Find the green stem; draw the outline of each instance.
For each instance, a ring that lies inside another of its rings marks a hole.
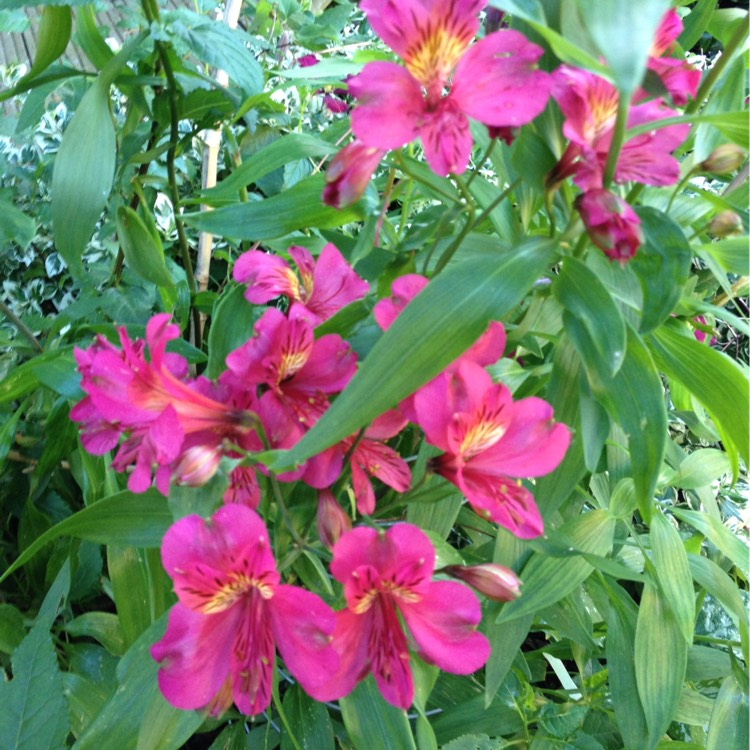
[[[509,195],[521,182],[521,178],[517,178],[475,218],[472,229],[478,227],[502,201],[504,201]]]
[[[8,319],[29,342],[34,349],[41,354],[45,351],[30,329],[25,325],[21,319],[16,316],[9,306],[8,306],[0,300],[0,310]]]
[[[491,138],[488,146],[481,158],[477,163],[476,169],[470,175],[467,181],[467,187],[469,187],[475,178],[478,173],[479,168],[489,159],[495,147],[497,142],[497,138]]]
[[[701,83],[694,98],[685,109],[685,114],[691,114],[697,111],[708,96],[708,94],[739,46],[743,41],[746,34],[746,23],[740,22],[737,29],[725,47],[722,53]]]
[[[632,94],[624,95],[622,90],[619,95],[618,108],[612,138],[603,176],[603,188],[608,189],[614,176],[618,158],[624,141],[625,133],[627,126],[627,121]]]

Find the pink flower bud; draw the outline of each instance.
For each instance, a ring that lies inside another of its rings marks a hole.
[[[468,584],[487,597],[497,601],[510,601],[520,595],[520,582],[514,572],[507,568],[493,563],[487,563],[473,566],[453,565],[444,567],[441,571]]]
[[[351,520],[336,501],[331,492],[326,489],[318,492],[317,525],[317,531],[320,541],[331,549],[341,536],[352,528]]]
[[[738,145],[731,143],[726,144],[722,144],[715,148],[707,158],[698,165],[701,171],[719,174],[728,174],[739,168],[744,162],[746,158],[746,151]]]
[[[742,219],[738,214],[730,210],[726,210],[716,214],[709,223],[707,228],[709,233],[719,238],[726,237],[732,235],[741,234],[743,231]]]
[[[332,160],[326,172],[326,186],[323,192],[323,202],[338,209],[348,206],[356,202],[363,194],[372,175],[386,151],[380,149],[369,147],[358,141],[354,141],[342,149]]]
[[[507,145],[511,145],[513,141],[520,132],[520,128],[516,127],[500,126],[488,126],[488,134],[491,139],[496,138],[504,141]]]
[[[598,247],[612,260],[617,260],[622,264],[626,263],[635,253],[643,241],[639,218],[627,202],[610,192],[600,188],[587,191],[576,199],[575,204],[582,218],[590,239]]]
[[[312,54],[307,54],[298,58],[297,62],[300,67],[310,67],[316,65],[319,61],[316,55]]]
[[[197,444],[183,452],[176,467],[173,472],[173,476],[178,483],[190,486],[202,486],[214,476],[221,460],[221,450],[215,445],[205,445]]]

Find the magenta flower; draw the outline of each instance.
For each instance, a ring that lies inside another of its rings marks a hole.
[[[281,584],[270,547],[268,533],[258,514],[243,505],[224,505],[207,522],[194,514],[178,521],[167,531],[162,544],[162,561],[173,582],[178,601],[170,611],[166,635],[151,647],[151,656],[162,665],[157,676],[162,694],[173,706],[183,709],[209,708],[212,715],[218,716],[234,701],[240,711],[253,716],[263,711],[270,703],[275,650],[279,650],[287,669],[310,695],[317,698],[338,666],[338,658],[331,645],[335,614],[316,595],[295,586]]]
[[[472,147],[469,117],[493,127],[516,127],[530,122],[544,109],[549,95],[549,75],[534,68],[543,51],[518,32],[509,30],[497,31],[472,44],[479,25],[478,14],[485,4],[485,0],[404,0],[398,3],[391,0],[364,0],[361,4],[374,31],[403,59],[405,67],[389,62],[371,62],[349,82],[349,89],[359,102],[351,115],[354,134],[366,146],[386,150],[398,148],[420,137],[428,164],[438,175],[466,170]]]
[[[299,246],[289,247],[289,253],[297,267],[299,277],[283,258],[260,251],[248,251],[241,255],[235,264],[233,274],[236,281],[249,285],[245,295],[250,303],[261,304],[281,295],[288,297],[290,301],[289,317],[306,317],[315,325],[329,318],[346,305],[364,297],[369,292],[369,284],[356,274],[333,244],[327,243],[316,262],[306,248]]]
[[[640,219],[628,203],[609,191],[601,189],[595,189],[578,196],[574,204],[581,216],[588,234],[593,243],[598,247],[612,260],[618,260],[622,266],[634,255],[643,241]]]
[[[454,565],[446,566],[439,571],[463,581],[487,597],[496,601],[510,601],[520,596],[520,581],[512,570],[494,563],[486,563],[472,566]]]
[[[533,397],[514,402],[506,386],[492,383],[489,374],[474,362],[464,360],[455,368],[437,377],[415,395],[414,406],[417,423],[423,428],[427,441],[446,452],[433,461],[434,470],[458,487],[478,514],[503,526],[520,538],[534,538],[543,532],[542,520],[531,493],[515,478],[541,476],[554,470],[563,458],[570,440],[570,433],[565,425],[553,423],[553,408],[541,399]]]
[[[324,203],[339,209],[351,205],[361,198],[364,193],[370,179],[385,153],[385,150],[370,147],[359,141],[353,141],[336,154],[327,168],[325,176],[326,182],[322,197]]]
[[[81,387],[88,395],[71,410],[71,419],[81,423],[82,443],[89,452],[100,455],[115,447],[121,435],[127,435],[113,462],[113,467],[120,472],[135,463],[135,469],[127,481],[132,492],[144,492],[150,485],[153,470],[158,490],[167,495],[170,477],[174,475],[180,481],[193,484],[210,475],[217,468],[220,457],[219,448],[225,438],[239,439],[253,430],[257,420],[251,408],[238,408],[215,397],[215,387],[203,379],[187,379],[187,364],[183,358],[165,351],[167,343],[179,335],[178,326],[169,323],[169,315],[163,314],[152,317],[145,330],[150,359],[146,360],[143,341],[132,342],[123,328],[119,330],[121,350],[99,336],[88,350],[75,350],[78,367],[82,375]],[[199,469],[196,460],[205,465]]]
[[[316,519],[316,527],[319,540],[327,547],[332,548],[343,534],[352,529],[352,522],[328,489],[324,489],[318,492],[318,501]]]
[[[446,671],[458,674],[468,674],[480,668],[489,657],[490,646],[486,638],[475,630],[482,617],[479,602],[469,589],[458,583],[432,580],[435,552],[427,537],[418,527],[407,524],[396,524],[383,533],[371,528],[359,527],[343,535],[333,549],[332,574],[343,586],[348,609],[337,612],[333,646],[341,658],[339,670],[323,690],[324,700],[348,694],[370,671],[386,701],[405,710],[412,704],[413,682],[409,661],[409,645],[410,641],[420,657]],[[401,617],[409,634],[403,631]]]
[[[700,82],[701,73],[683,58],[677,58],[664,55],[673,49],[676,41],[683,29],[682,21],[675,8],[671,8],[666,12],[657,30],[648,61],[648,68],[656,73],[669,93],[676,106],[684,106],[687,102],[688,95],[694,97]]]
[[[553,185],[574,174],[574,182],[585,190],[601,188],[604,169],[611,144],[619,97],[617,89],[604,79],[589,72],[563,65],[554,72],[552,93],[564,116],[563,133],[571,142],[547,181]],[[670,154],[686,139],[690,124],[659,127],[630,139],[623,144],[614,174],[615,182],[622,183],[630,180],[656,186],[671,185],[679,179],[679,162]],[[626,127],[630,128],[678,115],[676,111],[668,108],[659,99],[634,105],[630,110]]]

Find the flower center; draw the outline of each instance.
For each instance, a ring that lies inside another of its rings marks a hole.
[[[469,427],[460,444],[460,454],[466,459],[476,455],[487,449],[499,441],[506,432],[507,425],[495,420],[485,418],[477,421]]]
[[[249,577],[243,574],[238,573],[232,575],[225,581],[221,585],[201,609],[202,614],[213,614],[227,610],[236,603],[238,599],[250,593],[253,589],[257,590],[263,600],[270,600],[273,596],[273,587],[268,583],[259,579]]]

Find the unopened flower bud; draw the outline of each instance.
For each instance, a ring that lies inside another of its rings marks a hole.
[[[617,260],[622,264],[626,263],[635,253],[643,241],[643,237],[639,218],[628,203],[609,191],[602,189],[593,189],[579,196],[575,201],[575,205],[581,215],[590,239],[598,247],[612,260]]]
[[[310,67],[316,65],[319,61],[316,55],[312,54],[307,54],[298,58],[297,62],[300,67]]]
[[[353,527],[350,519],[337,502],[330,491],[326,489],[318,492],[317,525],[317,531],[320,541],[331,549],[341,536]]]
[[[722,144],[715,148],[707,158],[698,165],[700,171],[718,174],[728,174],[739,168],[744,162],[746,158],[746,153],[744,149],[736,144],[729,143]]]
[[[726,210],[716,214],[710,221],[707,227],[708,232],[719,238],[743,233],[742,219],[738,214],[730,210]]]
[[[203,485],[211,479],[217,471],[221,458],[221,451],[215,446],[208,446],[199,444],[191,447],[183,452],[177,465],[173,472],[174,479],[180,484],[196,487]]]
[[[443,572],[468,584],[488,598],[498,601],[510,601],[520,596],[520,582],[514,572],[500,565],[492,563],[487,563],[473,566],[452,565],[442,568]]]
[[[338,152],[329,165],[326,172],[326,186],[323,192],[323,202],[338,209],[348,206],[356,202],[363,194],[372,175],[386,151],[366,146],[362,142],[354,141]]]

